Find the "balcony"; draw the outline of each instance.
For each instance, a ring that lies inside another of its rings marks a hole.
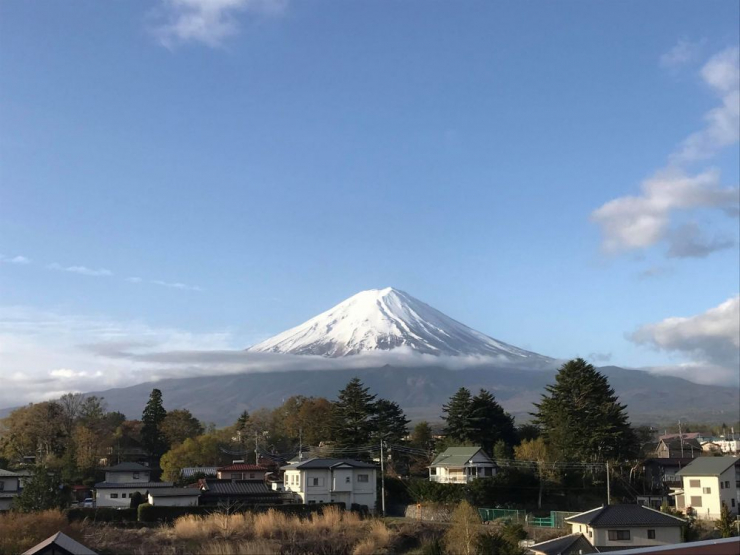
[[[477,478],[473,476],[468,477],[464,475],[431,475],[429,480],[433,482],[444,483],[449,483],[464,484]]]

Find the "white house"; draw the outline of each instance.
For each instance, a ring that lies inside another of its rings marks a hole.
[[[675,490],[676,508],[684,512],[694,514],[697,518],[713,520],[719,518],[722,504],[726,504],[732,514],[738,515],[738,501],[740,497],[740,459],[730,456],[715,457],[707,456],[696,459],[677,473],[682,479],[683,487]]]
[[[430,481],[444,483],[466,484],[478,478],[495,476],[497,469],[495,462],[480,447],[450,447],[436,457],[429,467]]]
[[[19,495],[21,491],[21,475],[7,470],[0,469],[0,511],[10,510],[13,499]]]
[[[582,534],[599,552],[636,547],[656,546],[682,543],[681,529],[686,524],[685,520],[642,505],[632,504],[621,504],[604,506],[566,518],[565,522],[570,525],[573,534]]]
[[[300,500],[302,504],[341,502],[349,509],[354,504],[367,507],[370,511],[374,511],[377,497],[376,488],[376,465],[349,459],[336,459],[314,458],[298,464],[293,464],[282,467],[284,474],[283,488],[286,493],[291,493]]]
[[[136,463],[125,462],[106,469],[106,481],[94,484],[96,507],[130,507],[130,497],[137,492],[146,497],[148,491],[158,488],[172,488],[173,484],[169,482],[150,482],[150,468]]]
[[[148,492],[148,503],[154,506],[197,506],[201,492],[199,488],[155,488]]]

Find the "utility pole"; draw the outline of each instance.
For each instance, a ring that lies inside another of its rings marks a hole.
[[[610,469],[608,459],[606,462],[606,473],[607,495],[607,505],[610,505]]]
[[[681,421],[679,420],[678,422],[679,430],[680,446],[681,456],[683,459],[684,455],[683,442],[683,437],[681,425]],[[670,454],[670,448],[669,450],[669,456]]]
[[[300,463],[302,460],[302,427],[299,427],[299,452],[298,457]]]
[[[256,466],[259,462],[259,454],[258,437],[258,433],[259,432],[255,431],[255,464]]]
[[[384,517],[386,513],[385,502],[385,490],[384,459],[384,442],[381,437],[380,444],[380,454],[381,476],[381,512]]]

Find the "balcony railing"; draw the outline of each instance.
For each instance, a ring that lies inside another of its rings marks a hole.
[[[430,478],[432,482],[449,483],[460,483],[464,484],[476,477],[471,477],[452,475],[454,476],[446,475],[431,475]]]

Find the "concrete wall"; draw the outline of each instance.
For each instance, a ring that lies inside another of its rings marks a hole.
[[[136,472],[106,472],[106,482],[117,483],[144,482],[150,482],[150,471],[146,471]]]
[[[150,493],[148,497],[148,501],[151,505],[158,506],[198,506],[198,496],[183,496],[161,497],[152,497]]]

